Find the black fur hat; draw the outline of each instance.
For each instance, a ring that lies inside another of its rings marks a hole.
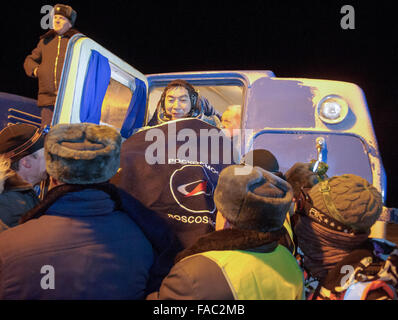
[[[255,167],[247,166],[248,174],[235,174],[243,169],[241,165],[232,165],[222,170],[215,190],[214,199],[217,208],[224,217],[233,225],[238,228],[263,232],[276,231],[282,227],[292,201],[293,193],[291,186],[286,181],[259,167]]]
[[[54,126],[47,135],[45,143],[45,150],[46,168],[49,175],[64,183],[73,184],[90,184],[101,183],[109,180],[118,171],[120,164],[120,159],[121,137],[118,131],[112,127],[87,123],[82,123],[78,124],[59,124]]]

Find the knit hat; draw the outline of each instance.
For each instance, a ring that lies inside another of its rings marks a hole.
[[[221,171],[216,189],[215,188],[214,200],[217,208],[224,217],[233,225],[238,228],[266,232],[278,230],[282,227],[287,212],[290,206],[293,194],[291,187],[286,181],[259,167],[250,167],[250,173],[246,175],[235,175],[235,169],[241,168],[240,164],[227,167]]]
[[[121,137],[118,131],[109,126],[99,125],[88,123],[80,123],[78,124],[59,124],[54,126],[50,131],[47,136],[45,144],[45,150],[46,168],[49,175],[64,183],[73,184],[93,184],[107,181],[116,173],[119,168],[120,162]]]
[[[301,188],[311,188],[319,182],[318,176],[311,169],[311,163],[304,163],[298,162],[293,165],[285,174],[287,180],[293,189],[294,197],[297,198],[301,192]]]
[[[308,193],[313,202],[313,206],[324,213],[347,226],[351,227],[355,232],[368,232],[380,215],[382,211],[382,198],[380,192],[363,178],[352,174],[346,174],[339,176],[333,177],[314,186]]]
[[[31,154],[44,147],[44,135],[42,130],[35,126],[28,124],[24,124],[16,124],[10,125],[6,127],[0,131],[0,155],[2,155],[6,158],[11,160],[12,162],[16,162],[28,155]]]
[[[70,21],[72,26],[74,25],[77,17],[77,14],[75,10],[73,10],[73,8],[67,5],[61,4],[56,4],[54,7],[53,15],[61,15],[65,17]]]

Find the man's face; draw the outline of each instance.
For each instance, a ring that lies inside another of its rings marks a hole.
[[[172,120],[180,119],[185,117],[191,109],[191,102],[187,88],[181,87],[176,87],[168,90],[166,94],[165,101],[165,109],[167,114],[170,115]]]
[[[231,137],[234,135],[233,129],[239,129],[240,127],[240,115],[239,111],[233,109],[229,109],[224,112],[222,116],[222,120],[221,121],[223,126],[226,130],[227,134]]]
[[[37,184],[41,181],[45,179],[46,179],[46,164],[44,154],[44,148],[42,148],[27,156],[28,157],[30,167],[26,169],[28,170],[29,182],[33,185]]]
[[[69,20],[65,17],[61,15],[56,14],[53,18],[53,25],[54,31],[55,31],[60,35],[62,35],[69,30],[72,26]]]

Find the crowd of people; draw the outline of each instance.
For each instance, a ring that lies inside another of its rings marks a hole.
[[[278,160],[270,150],[253,150],[243,156],[240,162],[208,168],[210,164],[197,163],[182,167],[176,162],[142,167],[146,156],[138,151],[144,140],[141,130],[123,142],[120,133],[114,127],[88,123],[56,124],[48,132],[43,127],[51,123],[53,100],[44,99],[56,94],[58,72],[50,72],[54,79],[41,85],[51,86],[49,92],[39,91],[39,103],[44,107],[42,128],[23,123],[6,126],[0,133],[0,299],[137,299],[160,300],[166,299],[241,300],[347,300],[358,299],[397,300],[398,280],[398,249],[394,243],[369,237],[371,228],[381,215],[383,206],[381,193],[364,178],[351,174],[329,177],[313,172],[312,163],[297,163],[284,173],[280,171]],[[176,120],[189,119],[217,128],[232,140],[240,127],[241,106],[232,105],[221,116],[205,97],[200,97],[192,85],[183,80],[174,80],[164,89],[155,113],[147,125],[158,127]],[[64,35],[74,24],[76,13],[69,6],[57,5],[54,12],[63,18],[24,62],[28,75],[44,77],[46,73],[39,63],[47,45],[56,39],[56,33]],[[191,183],[178,184],[177,189],[184,197],[203,196],[203,202],[181,203],[175,193],[164,195],[172,190],[174,179],[183,169],[196,180]],[[48,191],[37,186],[45,179],[48,183]],[[196,213],[190,216],[183,216],[178,210]],[[190,229],[195,224],[206,227]],[[135,157],[126,157],[129,150]],[[65,36],[58,36],[58,44]]]
[[[285,173],[280,172],[277,158],[268,150],[254,150],[242,157],[241,164],[228,164],[221,168],[211,197],[216,207],[214,216],[209,212],[209,223],[190,242],[182,243],[178,233],[184,224],[174,227],[166,222],[142,199],[116,183],[109,182],[118,173],[123,152],[121,135],[115,128],[89,123],[55,125],[49,131],[27,124],[10,125],[0,132],[1,177],[0,212],[1,225],[0,242],[0,299],[212,299],[397,299],[398,251],[394,244],[369,237],[370,229],[380,216],[383,205],[380,192],[360,176],[349,174],[333,177],[322,177],[313,172],[311,163],[297,163]],[[178,79],[165,88],[158,110],[170,121],[195,117],[201,114],[201,99],[189,92],[191,88]],[[50,187],[43,200],[39,201],[35,187],[47,174]],[[148,193],[144,182],[158,178],[142,171],[145,178],[138,187]],[[141,136],[137,133],[125,141],[124,145]],[[237,169],[247,168],[246,174],[237,174]],[[130,179],[126,184],[135,185],[135,181]],[[199,112],[192,111],[194,105]]]

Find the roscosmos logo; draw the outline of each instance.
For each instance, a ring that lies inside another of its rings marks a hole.
[[[210,178],[209,173],[202,165],[186,165],[181,168],[174,171],[170,178],[170,189],[173,197],[180,207],[190,212],[197,213],[214,213],[216,209],[213,198],[214,191],[215,187]]]

